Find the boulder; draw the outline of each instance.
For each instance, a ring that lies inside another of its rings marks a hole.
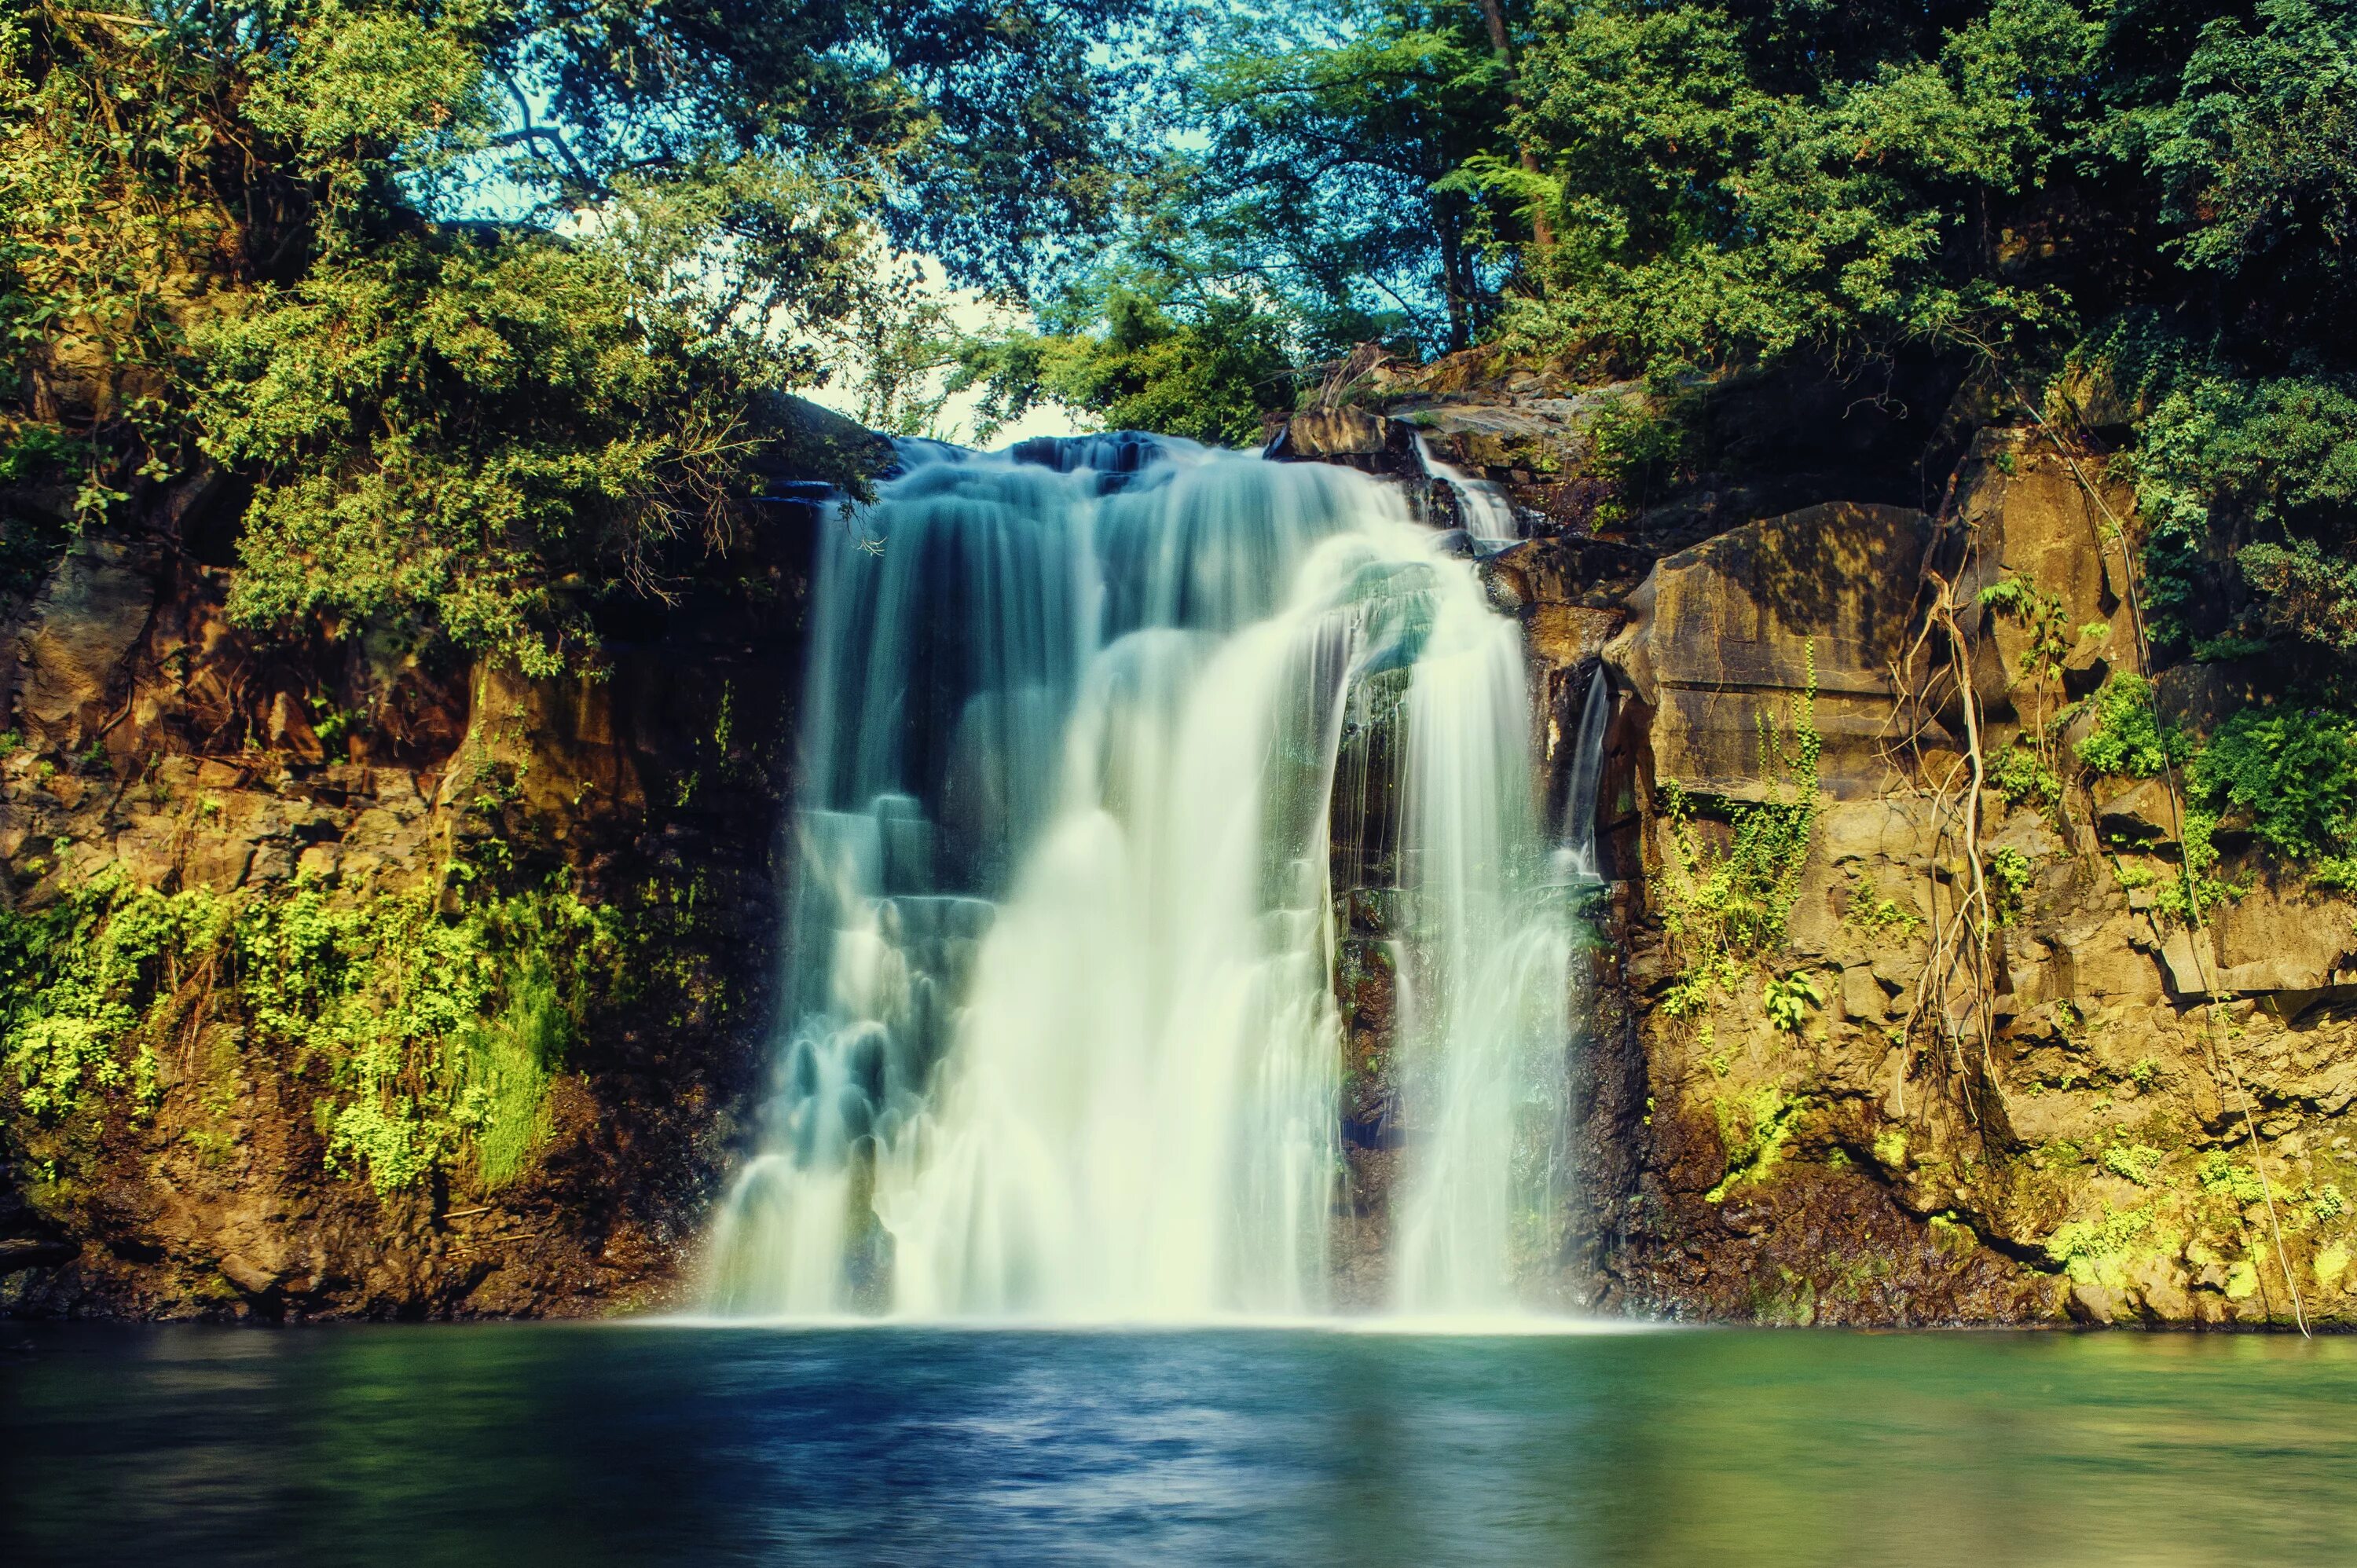
[[[2162,779],[2103,779],[2093,789],[2098,831],[2106,841],[2154,850],[2173,849],[2179,841],[2179,808]]]
[[[1415,431],[1410,425],[1362,409],[1345,407],[1297,413],[1270,443],[1265,455],[1276,460],[1329,462],[1377,473],[1420,476],[1423,468],[1415,449]]]
[[[46,750],[81,750],[104,726],[121,703],[127,679],[126,662],[148,626],[159,595],[152,548],[92,530],[79,540],[35,601],[16,642],[18,716],[28,737]]]
[[[2015,713],[2018,693],[2023,723],[2036,719],[2023,682],[2024,660],[2033,645],[2034,628],[2019,615],[1978,610],[1979,592],[2001,580],[2018,577],[2061,601],[2065,682],[2074,693],[2092,687],[2112,670],[2136,668],[2135,630],[2124,590],[2122,545],[2106,532],[2105,510],[2122,519],[2133,511],[2133,497],[2125,486],[2108,485],[2083,459],[2076,468],[2037,432],[1994,430],[1983,431],[1958,482],[1955,516],[1975,538],[1974,561],[1958,583],[1958,596],[1986,635],[1979,639],[1974,682],[1986,710],[1994,717]],[[2064,697],[2050,689],[2045,717],[2051,719]],[[2102,504],[2090,496],[2081,476],[2102,488]]]
[[[2357,983],[2357,904],[2259,886],[2235,900],[2222,901],[2206,911],[2205,928],[2198,938],[2179,926],[2169,930],[2161,946],[2174,991],[2181,997],[2205,996],[2212,987],[2233,995],[2310,993]]]
[[[1896,705],[1889,670],[1900,659],[1932,524],[1924,513],[1899,507],[1836,502],[1753,522],[1660,561],[1629,599],[1631,619],[1603,653],[1652,714],[1650,736],[1655,776],[1695,793],[1737,800],[1761,800],[1774,786],[1761,776],[1761,726],[1788,736],[1794,703],[1815,680],[1814,725],[1822,740],[1821,784],[1835,800],[1865,800],[1896,780],[1885,749],[1891,743]]]

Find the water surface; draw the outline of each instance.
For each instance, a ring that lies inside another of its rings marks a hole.
[[[2248,1337],[1681,1332],[1480,1337],[1265,1330],[1129,1333],[701,1328],[669,1326],[96,1329],[0,1325],[0,1563],[281,1563],[438,1564],[1072,1563],[2057,1565],[2357,1563],[2357,1342]]]

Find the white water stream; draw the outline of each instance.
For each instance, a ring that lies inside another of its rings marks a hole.
[[[1471,570],[1410,519],[1399,492],[1354,473],[1124,437],[982,457],[933,449],[823,544],[803,729],[786,1011],[768,1133],[725,1201],[711,1243],[710,1301],[724,1313],[1149,1320],[1319,1313],[1329,1305],[1334,1214],[1347,1178],[1339,1113],[1343,1054],[1333,974],[1334,773],[1343,735],[1391,725],[1401,1001],[1392,1073],[1403,1144],[1391,1202],[1393,1305],[1413,1313],[1511,1310],[1558,1246],[1569,921],[1533,799],[1528,695],[1517,627],[1487,608]]]

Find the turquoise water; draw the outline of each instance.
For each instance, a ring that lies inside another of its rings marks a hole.
[[[0,1325],[0,1563],[261,1563],[441,1564],[1079,1563],[2053,1565],[2357,1563],[2357,1342],[2244,1337],[1698,1331],[1514,1337],[1429,1337],[1319,1332],[1056,1333],[587,1326],[73,1329]]]

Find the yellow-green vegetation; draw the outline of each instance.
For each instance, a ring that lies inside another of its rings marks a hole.
[[[2260,1208],[2268,1195],[2255,1169],[2230,1150],[2216,1147],[2195,1154],[2182,1148],[2164,1118],[2146,1122],[2139,1138],[2122,1131],[2099,1150],[2058,1141],[2041,1146],[2033,1167],[2059,1174],[2093,1165],[2141,1189],[2131,1203],[2106,1203],[2055,1227],[2046,1241],[2047,1256],[2072,1280],[2115,1289],[2126,1288],[2147,1264],[2210,1271],[2209,1282],[2230,1300],[2245,1300],[2260,1292],[2263,1270],[2272,1271],[2268,1219]],[[2277,1195],[2284,1232],[2317,1235],[2311,1267],[2320,1283],[2338,1279],[2347,1267],[2349,1237],[2316,1233],[2345,1217],[2350,1206],[2338,1185],[2329,1180],[2308,1187],[2299,1201],[2285,1205]]]
[[[2162,1152],[2145,1144],[2115,1144],[2103,1152],[2101,1163],[2104,1169],[2141,1187],[2150,1187],[2156,1184],[2163,1156]]]
[[[1767,800],[1729,808],[1731,833],[1724,849],[1706,842],[1688,798],[1674,780],[1663,786],[1662,818],[1668,860],[1649,885],[1652,903],[1682,965],[1660,1004],[1669,1017],[1686,1017],[1704,1013],[1715,997],[1731,995],[1751,963],[1781,946],[1801,884],[1820,810],[1818,788],[1821,741],[1813,724],[1815,676],[1813,649],[1808,658],[1806,685],[1792,698],[1789,734],[1778,736],[1763,714],[1760,735],[1760,777],[1772,781]]]
[[[1924,918],[1916,908],[1876,894],[1854,868],[1850,873],[1851,889],[1842,918],[1845,925],[1872,941],[1894,937],[1902,941],[1911,939],[1924,927]]]
[[[1799,970],[1785,977],[1770,979],[1763,987],[1763,1006],[1772,1029],[1791,1034],[1803,1028],[1809,1013],[1824,1004],[1827,997],[1815,977],[1808,970]]]
[[[1999,927],[2012,925],[2020,916],[2035,875],[2027,855],[2012,846],[2001,845],[1987,853],[1985,867],[1992,919]]]
[[[110,869],[42,911],[0,913],[0,1058],[13,1114],[36,1126],[151,1113],[157,1102],[156,1063],[166,1052],[186,1058],[210,1025],[231,1024],[246,1053],[318,1088],[316,1107],[329,1169],[366,1178],[382,1193],[411,1187],[436,1168],[470,1171],[479,1187],[497,1187],[523,1169],[546,1132],[546,1090],[575,1041],[590,996],[630,987],[629,942],[617,919],[561,887],[484,899],[450,918],[425,889],[344,901],[311,882],[222,895],[200,888],[170,894],[128,886]]]
[[[1706,1196],[1706,1201],[1718,1203],[1738,1187],[1764,1179],[1781,1162],[1806,1108],[1806,1101],[1772,1084],[1759,1088],[1748,1095],[1713,1101],[1713,1109],[1727,1159],[1725,1176]]]

